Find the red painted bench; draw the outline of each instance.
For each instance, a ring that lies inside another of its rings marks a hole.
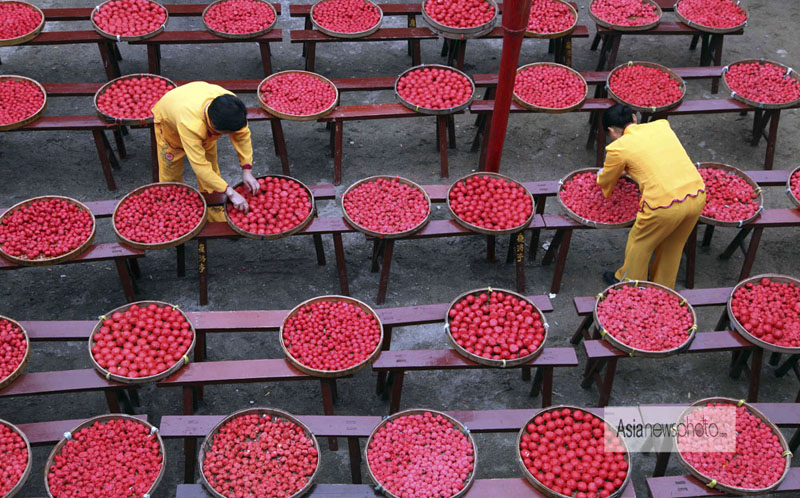
[[[647,485],[649,493],[652,498],[697,498],[713,496],[732,496],[734,495],[722,494],[718,491],[712,490],[692,476],[688,475],[680,476],[654,477],[647,479]],[[769,495],[789,493],[796,495],[800,492],[800,468],[795,467],[790,469],[785,479],[779,487]]]
[[[67,420],[21,424],[15,424],[26,436],[31,446],[37,446],[52,445],[58,442],[64,437],[64,433],[70,431],[89,419],[73,419]],[[134,415],[134,417],[140,420],[147,421],[149,417],[145,414],[140,415]]]

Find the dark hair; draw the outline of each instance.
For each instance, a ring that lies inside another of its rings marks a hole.
[[[633,110],[628,105],[616,104],[602,112],[602,123],[604,130],[613,127],[623,128],[633,122]]]
[[[215,98],[210,105],[208,109],[208,116],[212,125],[217,131],[224,132],[234,132],[244,128],[247,124],[247,112],[246,107],[240,99],[232,95],[225,94]]]

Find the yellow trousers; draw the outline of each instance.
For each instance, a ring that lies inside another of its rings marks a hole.
[[[682,202],[677,202],[667,208],[651,209],[646,205],[638,215],[634,225],[630,230],[625,252],[625,260],[623,266],[617,270],[615,275],[618,280],[649,280],[674,289],[684,246],[698,220],[706,201],[706,195],[702,192],[695,197],[689,197]]]

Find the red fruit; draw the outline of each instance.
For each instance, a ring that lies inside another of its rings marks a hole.
[[[430,18],[442,25],[454,28],[469,28],[481,26],[491,21],[495,15],[495,8],[488,2],[484,0],[426,0],[424,4],[424,10]]]
[[[166,93],[176,87],[165,79],[157,76],[144,76],[120,79],[114,82],[101,94],[97,96],[97,106],[100,111],[114,118],[121,119],[144,119],[153,117],[152,108]]]
[[[742,25],[747,19],[745,12],[737,3],[731,0],[680,0],[677,4],[677,11],[684,17],[695,24],[715,28],[730,28]]]
[[[621,177],[609,198],[605,198],[600,187],[597,183],[597,172],[586,172],[574,176],[562,185],[559,196],[564,205],[580,217],[593,222],[612,224],[629,222],[635,218],[640,209],[641,196],[637,185]]]
[[[421,68],[410,71],[400,78],[397,84],[397,91],[400,96],[410,103],[419,107],[429,109],[451,109],[465,103],[472,97],[473,88],[469,79],[460,73],[453,70],[438,68]]]
[[[343,209],[352,220],[359,226],[375,232],[387,234],[404,232],[418,226],[426,219],[430,212],[429,204],[422,191],[405,183],[401,183],[396,179],[390,179],[378,178],[350,190],[343,199],[342,203]]]
[[[576,19],[572,11],[564,2],[553,0],[533,0],[531,6],[527,31],[542,34],[558,33],[567,30],[575,24]]]
[[[654,5],[644,0],[594,0],[590,6],[591,12],[597,17],[612,25],[627,26],[640,26],[649,24],[659,21],[658,11]]]
[[[156,2],[148,0],[111,0],[100,7],[98,11],[93,11],[92,18],[101,30],[111,35],[131,37],[145,35],[153,32],[160,28],[167,20],[167,12],[165,8]]]
[[[302,116],[317,114],[331,107],[335,103],[337,95],[334,87],[317,77],[305,73],[287,72],[270,78],[261,85],[260,99],[269,107],[283,113]]]
[[[800,169],[799,169],[793,173],[791,177],[789,182],[790,190],[796,200],[800,201]]]
[[[706,204],[702,212],[703,216],[723,221],[734,222],[747,219],[755,215],[760,206],[756,200],[758,196],[752,186],[736,174],[715,168],[708,167],[698,170],[705,184],[705,189],[707,197]]]
[[[234,34],[245,34],[258,32],[266,29],[274,23],[276,18],[274,10],[263,1],[255,0],[228,0],[213,5],[207,10],[204,16],[204,22],[212,29],[220,32]]]
[[[42,108],[45,100],[45,96],[39,87],[33,83],[28,81],[14,80],[0,77],[0,125],[7,125],[17,123],[26,119],[32,116]],[[0,2],[0,10],[4,4]]]
[[[366,31],[377,25],[381,19],[381,10],[374,5],[363,0],[326,0],[315,5],[312,12],[313,20],[319,25],[328,30],[341,33],[358,33]]]
[[[479,227],[491,230],[506,230],[520,227],[526,222],[533,212],[533,201],[524,187],[510,180],[486,175],[476,174],[454,184],[451,188],[448,200],[449,207],[457,217],[466,222]]]
[[[113,221],[116,229],[124,237],[132,241],[149,244],[165,243],[179,238],[189,233],[202,221],[204,213],[204,204],[202,198],[195,192],[187,188],[175,185],[157,185],[125,198],[116,210]]]
[[[30,456],[24,439],[14,430],[6,424],[0,423],[0,461],[4,462],[0,470],[0,496],[5,496],[15,487],[22,477],[27,467]]]
[[[297,181],[288,178],[272,177],[258,178],[260,189],[256,195],[252,195],[247,187],[242,184],[234,189],[245,198],[251,209],[246,213],[236,210],[230,203],[227,208],[228,218],[238,227],[248,232],[261,235],[278,234],[291,230],[307,219],[312,209],[311,197],[305,187]]]
[[[761,63],[755,62],[751,63],[736,63],[729,66],[728,70],[724,75],[725,82],[732,91],[743,97],[757,102],[771,104],[781,104],[794,101],[800,98],[800,81],[789,76],[786,69],[769,62]]]
[[[14,373],[23,361],[28,350],[28,344],[24,334],[18,326],[11,321],[5,319],[0,316],[0,383],[7,379],[12,373]],[[2,482],[2,474],[0,470],[0,482]],[[0,487],[0,496],[3,496],[3,494]],[[0,450],[1,455],[3,450]]]
[[[621,99],[627,103],[642,107],[659,107],[673,104],[679,100],[683,95],[680,83],[668,73],[657,68],[634,64],[614,70],[609,76],[608,84],[611,90]]]
[[[6,40],[21,37],[30,33],[36,29],[42,22],[42,15],[35,9],[25,3],[17,2],[0,2],[0,40]]]
[[[564,67],[545,65],[536,65],[516,73],[514,92],[521,99],[535,106],[560,109],[571,107],[580,102],[586,96],[586,83],[578,76]]]
[[[774,281],[768,278],[762,278],[760,282],[750,282],[738,288],[734,294],[731,303],[731,310],[737,320],[748,333],[763,341],[780,346],[792,348],[800,347],[800,287],[793,283],[786,283]]]

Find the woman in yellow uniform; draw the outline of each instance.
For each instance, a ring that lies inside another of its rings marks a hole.
[[[253,153],[251,141],[251,133],[246,119],[247,113],[245,104],[232,93],[219,86],[203,82],[193,82],[178,87],[165,94],[153,107],[155,137],[158,149],[159,182],[183,182],[184,158],[187,158],[197,178],[200,191],[205,193],[224,192],[236,209],[247,211],[249,207],[245,199],[230,187],[221,176],[217,156],[217,141],[222,134],[229,135],[242,169],[242,181],[255,194],[259,187],[252,173]],[[225,216],[221,207],[209,207],[209,220],[214,221],[225,221]]]
[[[596,180],[608,198],[619,178],[626,172],[638,183],[642,195],[641,209],[629,233],[623,266],[615,272],[605,272],[604,279],[609,285],[622,280],[648,280],[674,288],[684,246],[697,222],[706,200],[704,182],[668,122],[662,119],[641,125],[629,106],[616,105],[603,112],[602,123],[612,141],[606,148],[605,163]]]

